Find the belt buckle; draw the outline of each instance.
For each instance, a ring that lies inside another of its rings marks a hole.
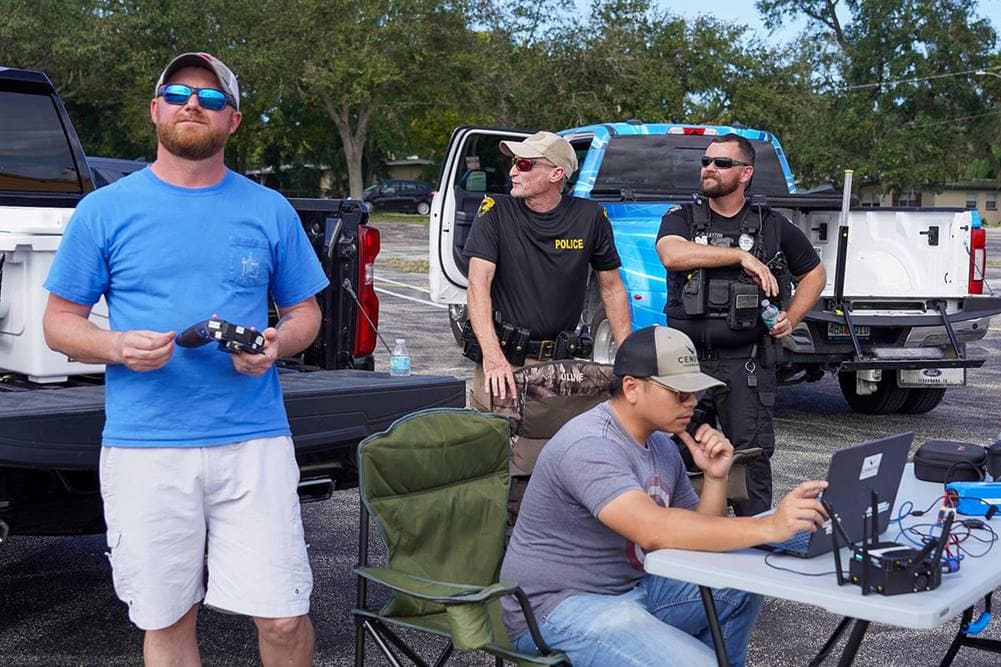
[[[539,352],[536,358],[540,361],[547,361],[552,359],[554,357],[556,340],[543,340],[539,342]]]

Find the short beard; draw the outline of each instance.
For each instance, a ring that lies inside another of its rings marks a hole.
[[[734,192],[738,189],[740,182],[739,180],[729,187],[725,186],[721,180],[716,180],[715,185],[707,185],[706,179],[702,179],[700,186],[700,194],[713,199],[725,196]]]
[[[157,124],[156,128],[157,136],[160,143],[169,152],[179,158],[195,161],[210,158],[223,150],[230,134],[224,130],[214,130],[205,125],[206,132],[179,130],[176,125]]]

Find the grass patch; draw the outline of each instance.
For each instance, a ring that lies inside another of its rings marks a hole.
[[[377,265],[389,266],[400,270],[407,273],[429,273],[429,260],[407,260],[399,258],[391,257],[390,258],[380,259],[377,260]]]
[[[369,220],[373,225],[398,223],[417,224],[428,224],[428,216],[423,216],[415,214],[396,213],[384,212],[376,212],[371,214]]]

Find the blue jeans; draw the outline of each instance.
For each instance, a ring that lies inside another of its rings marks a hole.
[[[619,665],[633,665],[637,667],[717,665],[712,641],[698,586],[652,575],[646,575],[633,590],[619,595],[580,594],[567,598],[538,623],[541,635],[551,648],[565,652],[575,667]],[[749,637],[762,604],[762,596],[729,589],[719,589],[713,593],[731,665],[737,667],[744,665]],[[538,652],[530,634],[526,632],[514,641],[518,650],[529,653]]]

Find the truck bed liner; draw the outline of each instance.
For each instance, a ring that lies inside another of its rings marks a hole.
[[[463,407],[465,403],[465,383],[452,377],[416,375],[405,377],[390,377],[387,373],[353,370],[281,373],[280,378],[298,455],[311,455],[352,445],[369,434],[385,429],[396,419],[415,410],[434,407]],[[55,389],[0,393],[0,465],[50,469],[96,469],[104,420],[104,386],[82,386]]]

